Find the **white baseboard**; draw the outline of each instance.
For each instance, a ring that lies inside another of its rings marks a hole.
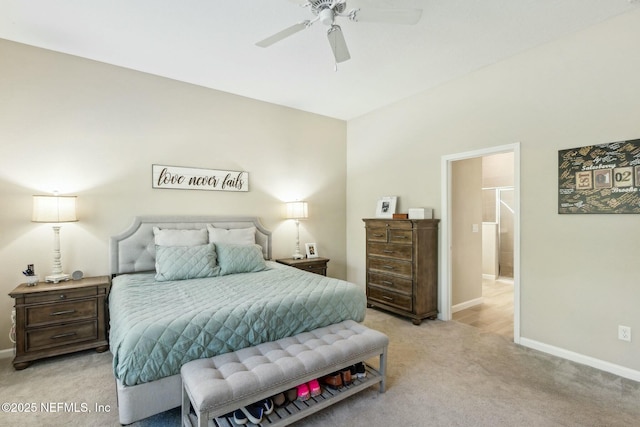
[[[451,312],[454,313],[474,306],[479,305],[483,303],[483,298],[482,297],[475,299],[471,300],[455,305],[451,307]]]
[[[14,356],[14,350],[13,348],[9,348],[11,349],[0,350],[0,359],[9,358],[13,358]]]
[[[608,362],[588,356],[557,347],[546,344],[533,340],[520,337],[520,345],[559,357],[565,359],[585,365],[629,379],[640,382],[640,371],[638,371]]]
[[[500,277],[497,275],[491,274],[487,274],[483,273],[482,277],[484,278],[482,279],[494,280],[496,280]]]

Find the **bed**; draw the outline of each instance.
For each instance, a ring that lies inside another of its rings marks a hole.
[[[135,217],[133,224],[125,231],[111,238],[110,247],[111,272],[113,277],[109,300],[110,327],[109,335],[118,400],[120,423],[127,424],[179,406],[181,402],[180,367],[189,361],[213,356],[294,335],[346,320],[362,321],[365,315],[366,299],[364,288],[348,282],[303,271],[271,261],[271,234],[256,217],[166,216]]]

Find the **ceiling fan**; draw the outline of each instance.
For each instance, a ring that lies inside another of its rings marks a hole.
[[[361,9],[357,8],[347,11],[347,0],[288,0],[304,7],[308,7],[315,16],[315,18],[295,24],[256,43],[257,46],[265,48],[270,46],[309,27],[318,21],[329,27],[327,31],[328,39],[334,55],[336,63],[344,62],[350,59],[350,54],[340,26],[335,23],[336,18],[343,17],[355,22],[374,22],[398,24],[415,24],[421,19],[422,9]]]

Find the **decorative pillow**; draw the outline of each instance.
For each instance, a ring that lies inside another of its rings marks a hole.
[[[208,233],[206,229],[181,230],[173,229],[161,229],[158,227],[153,227],[155,244],[161,246],[188,246],[205,245],[209,242],[208,237]]]
[[[216,262],[216,252],[214,244],[191,246],[156,246],[156,281],[180,280],[218,276],[220,272],[220,268]]]
[[[208,223],[207,228],[209,235],[209,243],[227,243],[239,245],[252,245],[256,243],[255,239],[256,227],[252,227],[239,229],[229,229],[217,228]]]
[[[256,244],[250,245],[240,245],[225,243],[215,243],[218,257],[218,264],[220,268],[220,276],[237,273],[258,272],[268,268],[264,260],[261,246]]]

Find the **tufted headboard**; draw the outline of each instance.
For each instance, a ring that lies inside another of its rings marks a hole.
[[[110,270],[112,275],[149,271],[155,270],[155,249],[153,229],[154,226],[165,229],[201,229],[210,224],[217,228],[234,229],[256,227],[256,243],[260,245],[265,259],[271,259],[271,232],[265,228],[257,217],[211,216],[139,216],[134,218],[133,223],[123,232],[110,238]]]

